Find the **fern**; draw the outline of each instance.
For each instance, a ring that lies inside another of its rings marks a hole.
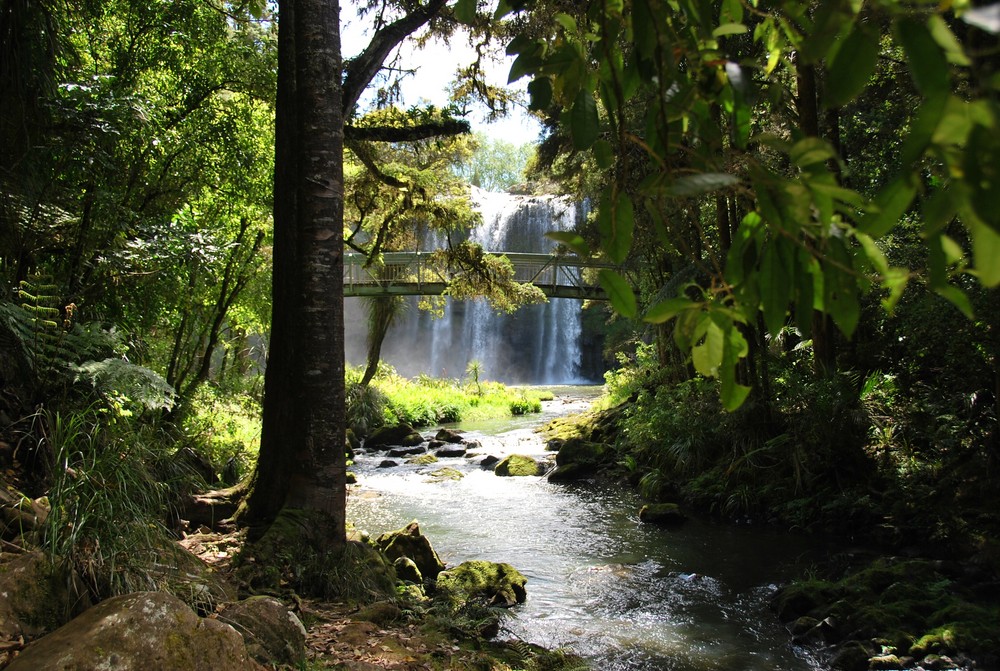
[[[136,404],[150,410],[162,409],[168,410],[173,406],[175,393],[172,387],[158,374],[147,368],[133,364],[122,358],[107,358],[101,361],[89,361],[79,365],[70,364],[69,368],[75,375],[74,382],[84,381],[100,394],[111,400],[114,405],[121,407],[131,404]]]

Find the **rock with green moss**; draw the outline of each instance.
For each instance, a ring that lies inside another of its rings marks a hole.
[[[423,583],[423,577],[418,567],[414,561],[407,557],[399,557],[393,562],[393,566],[396,572],[397,577],[400,581],[407,582],[419,585]]]
[[[684,523],[687,518],[677,504],[669,503],[657,503],[643,505],[639,512],[639,518],[641,522],[663,526],[678,526]]]
[[[186,605],[174,596],[160,592],[141,592],[111,598],[90,609],[60,628],[26,647],[6,669],[10,671],[36,671],[40,669],[114,669],[125,671],[144,669],[183,669],[187,671],[243,671],[254,666],[241,636],[233,627],[216,619],[200,618]]]
[[[268,665],[287,665],[298,666],[305,662],[305,643],[306,631],[300,619],[275,598],[266,596],[255,596],[227,606],[217,615],[219,620],[232,626],[242,635],[250,655],[260,663]]]
[[[429,540],[420,532],[419,524],[415,519],[405,527],[381,534],[375,541],[376,546],[391,562],[401,557],[405,557],[413,561],[424,578],[435,578],[444,569],[444,565],[431,545]]]
[[[438,482],[446,480],[456,481],[460,480],[465,476],[462,472],[450,467],[444,467],[432,471],[429,475],[429,480]]]
[[[439,595],[452,605],[457,608],[470,601],[478,601],[493,606],[510,607],[525,601],[527,578],[510,564],[476,560],[464,562],[456,567],[440,573],[437,577],[436,588]]]
[[[544,467],[538,462],[530,456],[513,454],[506,457],[496,464],[494,469],[494,473],[499,476],[537,476],[544,473]]]
[[[377,429],[365,440],[364,445],[366,449],[379,448],[396,445],[407,445],[417,439],[417,444],[423,441],[423,437],[410,425],[405,423],[401,423],[396,425],[383,427]]]
[[[22,637],[26,640],[32,640],[56,629],[69,621],[73,614],[83,610],[89,603],[78,603],[70,592],[68,576],[53,566],[41,551],[16,555],[0,554],[0,640],[15,640]]]
[[[438,461],[438,457],[432,454],[423,454],[418,456],[412,457],[406,460],[406,463],[411,464],[423,465],[427,465]]]

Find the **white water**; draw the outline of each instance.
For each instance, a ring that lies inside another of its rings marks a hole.
[[[581,361],[581,301],[569,299],[551,299],[546,304],[526,306],[511,315],[497,314],[485,300],[458,302],[449,299],[440,320],[418,310],[413,299],[404,318],[391,328],[383,346],[383,358],[401,373],[411,377],[423,373],[439,377],[462,377],[470,360],[481,362],[482,378],[516,384],[570,384],[599,378],[601,371],[586,370]],[[483,224],[472,231],[468,238],[488,251],[548,253],[556,244],[544,237],[547,232],[573,229],[582,209],[565,198],[520,196],[473,189],[473,200],[483,219]],[[363,363],[365,354],[364,319],[355,299],[348,299],[347,359],[355,365]]]

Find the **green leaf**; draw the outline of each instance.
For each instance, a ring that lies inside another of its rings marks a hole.
[[[1000,233],[990,226],[974,217],[965,216],[963,221],[972,238],[972,248],[974,264],[974,273],[984,287],[991,288],[1000,285]]]
[[[828,256],[834,263],[823,264],[824,290],[824,307],[843,334],[849,338],[853,335],[860,318],[860,306],[858,298],[858,287],[851,270],[852,263],[848,252],[840,239],[831,239]]]
[[[593,145],[592,150],[596,161],[599,168],[603,170],[609,169],[614,164],[614,157],[612,145],[606,140],[600,139]]]
[[[908,283],[910,276],[910,272],[904,268],[889,268],[887,272],[884,274],[882,286],[889,291],[889,296],[882,300],[882,304],[885,310],[891,314],[901,297]]]
[[[542,64],[542,59],[540,54],[540,50],[534,50],[521,52],[512,64],[508,77],[508,84],[515,82],[524,76],[536,72]]]
[[[772,336],[777,334],[784,325],[788,306],[792,295],[792,273],[790,265],[790,254],[780,247],[788,244],[784,238],[777,238],[764,248],[759,275],[760,291],[760,298],[763,304],[763,314],[765,325]]]
[[[839,107],[854,99],[865,87],[869,82],[877,64],[879,45],[879,35],[866,24],[858,22],[854,24],[851,31],[836,53],[828,69],[825,91],[827,98],[825,102],[828,107]]]
[[[997,130],[976,124],[969,138],[969,144],[964,153],[963,167],[966,173],[966,180],[971,192],[970,198],[973,209],[980,219],[992,228],[995,233],[1000,233],[1000,141],[997,137]],[[1000,265],[1000,256],[996,262]]]
[[[612,263],[623,263],[631,247],[634,230],[634,212],[632,202],[626,193],[620,192],[614,202],[613,208],[608,206],[610,196],[602,200],[599,216],[599,228],[602,234],[602,248]],[[601,219],[604,215],[608,218],[601,226]],[[607,197],[611,195],[606,192]]]
[[[600,284],[607,294],[612,305],[616,312],[627,318],[634,318],[638,312],[636,299],[632,289],[625,279],[614,270],[605,268],[600,270],[598,279]]]
[[[571,16],[564,13],[557,13],[554,18],[555,22],[559,24],[562,28],[568,32],[573,33],[577,33],[577,21]]]
[[[728,411],[733,411],[740,407],[748,396],[751,389],[747,386],[738,384],[736,380],[736,370],[740,360],[746,356],[749,350],[748,344],[741,332],[730,322],[724,345],[723,361],[719,373],[721,384],[721,398],[724,408]]]
[[[927,25],[935,42],[942,48],[948,61],[956,65],[965,66],[971,65],[971,61],[965,53],[963,47],[942,16],[938,14],[932,14],[928,19]]]
[[[741,23],[727,23],[721,25],[714,29],[712,33],[713,37],[721,37],[729,35],[733,35],[744,34],[748,32],[747,26]]]
[[[455,6],[454,11],[455,19],[459,22],[467,25],[471,25],[475,21],[476,15],[477,4],[476,0],[458,0]]]
[[[578,150],[585,150],[591,147],[597,139],[599,134],[599,121],[596,102],[591,92],[582,88],[578,93],[572,107],[570,118],[570,125],[574,148]]]
[[[876,196],[875,203],[877,209],[863,217],[858,228],[864,233],[876,239],[886,234],[894,227],[909,208],[917,189],[916,185],[907,175],[896,179],[888,185]]]
[[[741,0],[722,0],[720,11],[720,23],[742,23],[744,12],[743,5]]]
[[[698,332],[704,328],[704,338],[691,349],[692,361],[697,372],[708,377],[717,377],[719,373],[719,368],[722,364],[725,342],[725,335],[720,327],[712,320],[708,314],[704,314],[702,318],[703,322],[699,326]]]
[[[656,324],[660,324],[670,320],[682,312],[693,308],[698,305],[689,299],[684,297],[677,297],[658,302],[649,309],[643,319],[649,323]]]
[[[561,243],[580,256],[587,257],[591,257],[591,250],[583,237],[576,233],[565,231],[553,231],[545,234],[545,237],[559,243]]]
[[[948,64],[941,49],[926,25],[913,18],[906,17],[897,21],[895,26],[898,39],[903,46],[914,82],[921,93],[928,97],[946,93],[950,87]]]
[[[819,138],[813,137],[808,137],[794,144],[789,151],[789,158],[802,169],[818,163],[822,163],[837,156],[832,146],[827,142]]]
[[[529,110],[534,111],[544,111],[551,105],[552,99],[552,88],[550,80],[546,77],[539,77],[528,83],[527,90],[530,97]]]
[[[943,117],[948,106],[949,96],[945,94],[940,94],[932,97],[922,103],[919,108],[911,125],[909,133],[904,141],[901,153],[901,162],[904,169],[909,169],[911,165],[918,161],[930,143]]]
[[[668,195],[678,197],[691,197],[733,186],[739,183],[739,177],[726,173],[699,173],[678,178],[668,187],[663,191]]]
[[[635,0],[633,4],[631,22],[636,50],[641,59],[650,59],[654,54],[658,40],[653,12],[650,6],[650,0]]]

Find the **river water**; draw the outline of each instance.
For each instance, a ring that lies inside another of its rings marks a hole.
[[[693,518],[680,529],[663,529],[638,522],[639,498],[626,488],[550,484],[543,477],[500,477],[478,467],[476,458],[449,458],[428,466],[404,465],[388,469],[376,468],[384,456],[360,454],[353,468],[361,482],[348,499],[348,519],[372,535],[401,527],[416,518],[447,566],[473,558],[510,563],[528,577],[528,599],[506,624],[510,634],[549,648],[566,647],[587,658],[595,669],[611,671],[803,670],[824,668],[818,660],[790,644],[789,636],[766,606],[777,584],[821,559],[813,540],[754,526],[737,526]],[[557,394],[565,397],[546,403],[542,416],[460,427],[483,446],[475,452],[499,457],[513,452],[551,459],[534,427],[552,417],[585,408],[577,388]],[[460,480],[435,480],[429,473],[446,465],[465,474]]]

